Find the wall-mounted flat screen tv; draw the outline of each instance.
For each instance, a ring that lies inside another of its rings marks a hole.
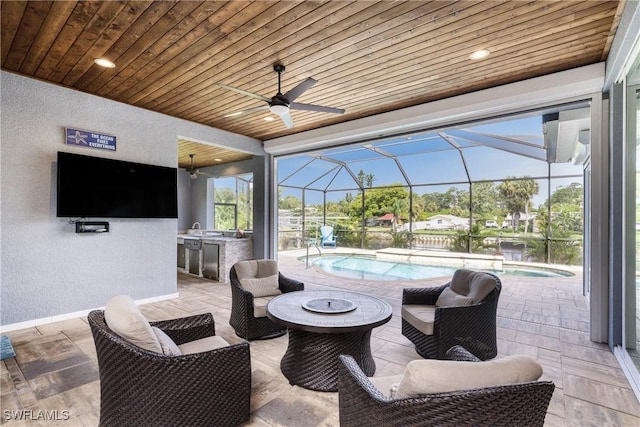
[[[108,159],[62,152],[58,152],[57,165],[57,217],[151,218],[177,218],[177,169],[175,168]]]

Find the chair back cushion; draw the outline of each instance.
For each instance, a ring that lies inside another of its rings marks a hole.
[[[473,304],[474,302],[472,297],[461,295],[452,290],[450,287],[446,287],[440,294],[435,304],[435,305],[439,307],[452,306],[467,306]]]
[[[156,336],[158,340],[162,350],[162,354],[169,356],[178,356],[182,355],[182,352],[172,339],[163,331],[160,328],[153,326],[152,329]]]
[[[266,296],[277,295],[281,293],[279,286],[279,274],[276,260],[265,260],[246,260],[237,262],[234,266],[239,283],[243,289],[253,294],[254,297],[262,297]]]
[[[408,364],[395,393],[396,398],[412,397],[417,395],[457,391],[535,381],[542,377],[542,366],[528,356],[514,355],[503,358],[479,362],[435,360],[414,360]]]
[[[278,274],[278,270],[277,261],[264,259],[262,260],[246,260],[237,262],[234,266],[237,276],[239,280],[246,278],[261,278],[276,275]]]
[[[162,348],[147,319],[143,316],[135,302],[129,296],[123,295],[119,295],[110,299],[104,310],[105,322],[112,331],[121,336],[133,344],[150,351],[163,354]]]
[[[251,293],[255,297],[262,297],[282,294],[279,288],[279,278],[278,274],[266,277],[254,278],[245,278],[239,279],[240,284],[243,289]]]
[[[474,305],[480,302],[496,288],[496,279],[492,276],[483,272],[479,272],[463,269],[459,269],[454,274],[450,284],[451,290],[460,295],[472,298]]]

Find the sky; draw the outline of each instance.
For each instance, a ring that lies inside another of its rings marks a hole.
[[[434,133],[422,134],[406,137],[373,142],[372,145],[397,156],[404,172],[418,194],[435,191],[442,192],[460,182],[468,182],[467,172],[472,181],[500,180],[509,176],[545,177],[549,171],[546,161],[518,155],[512,151],[527,153],[531,156],[544,157],[542,116],[535,116],[443,131],[450,140],[459,145],[464,155],[464,161],[458,150]],[[308,155],[277,159],[278,182],[287,185],[319,189],[344,190],[328,194],[328,200],[342,200],[347,189],[354,193],[354,181],[350,174],[336,163],[314,159]],[[394,160],[360,147],[345,147],[325,150],[322,155],[347,163],[356,176],[360,170],[375,176],[373,187],[407,182]],[[570,164],[552,164],[551,176],[582,175],[583,166]],[[566,186],[573,182],[582,182],[582,178],[551,179],[552,191],[559,186]],[[542,194],[534,198],[534,204],[538,206],[546,200],[547,182],[539,181]],[[322,196],[307,193],[306,204],[322,203]],[[488,145],[498,145],[511,152],[470,143],[470,139],[482,141]],[[301,199],[300,190],[283,189],[282,196],[293,195]],[[498,137],[508,137],[522,142],[506,142]],[[415,186],[448,183],[435,188]],[[492,136],[472,134],[469,130]]]

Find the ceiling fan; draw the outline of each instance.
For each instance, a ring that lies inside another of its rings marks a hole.
[[[190,160],[191,158],[190,166],[189,168],[184,170],[189,174],[191,180],[197,179],[198,177],[202,175],[207,176],[213,176],[207,173],[203,172],[202,173],[199,169],[195,169],[193,165],[194,164],[194,160],[195,154],[189,154]]]
[[[299,103],[293,101],[314,85],[317,81],[310,77],[303,81],[283,95],[281,92],[281,76],[285,70],[285,66],[280,64],[274,64],[273,68],[278,74],[278,91],[276,95],[270,98],[240,89],[219,83],[217,84],[226,89],[234,91],[266,102],[266,105],[236,112],[226,115],[229,117],[262,110],[269,110],[273,113],[279,116],[288,129],[294,127],[290,112],[291,109],[331,113],[336,114],[343,114],[345,110],[341,109],[311,104]]]

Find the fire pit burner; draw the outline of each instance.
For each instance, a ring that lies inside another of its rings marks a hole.
[[[356,305],[350,301],[345,299],[329,298],[318,298],[301,303],[303,308],[309,311],[326,314],[336,314],[349,312],[356,309]]]

